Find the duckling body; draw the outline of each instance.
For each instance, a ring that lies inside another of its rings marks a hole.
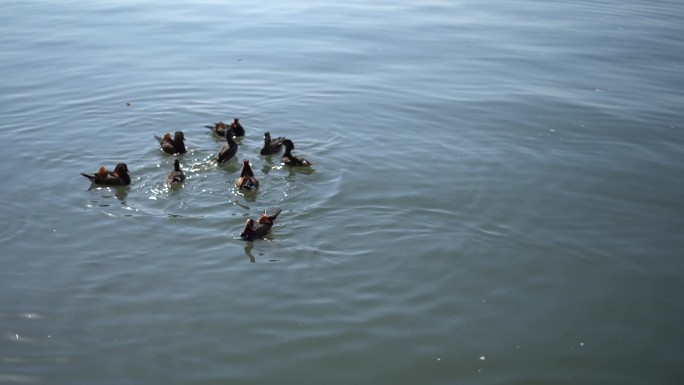
[[[270,132],[264,132],[264,144],[260,151],[260,155],[271,155],[277,153],[281,151],[283,142],[287,138],[283,137],[271,138]]]
[[[182,131],[176,131],[173,138],[171,138],[171,134],[167,133],[163,136],[154,136],[159,142],[161,149],[165,152],[169,154],[182,154],[186,152],[186,148],[184,144],[184,135]]]
[[[293,142],[286,138],[283,142],[283,146],[285,147],[285,151],[281,159],[281,163],[285,165],[292,166],[310,166],[311,164],[309,161],[301,157],[293,156],[290,152],[295,148]]]
[[[217,158],[217,162],[220,164],[225,162],[233,158],[237,152],[238,148],[238,145],[233,138],[233,132],[230,128],[225,132],[225,136],[227,143],[222,146],[219,150]]]
[[[229,128],[233,128],[233,135],[237,137],[241,137],[245,135],[245,131],[243,127],[239,122],[239,118],[233,118],[233,121],[229,124],[227,124],[222,121],[217,122],[213,125],[205,125],[205,127],[209,129],[213,132],[219,136],[224,137],[226,132]]]
[[[97,173],[89,174],[85,173],[80,174],[89,179],[93,184],[116,186],[126,186],[130,184],[131,180],[128,171],[127,165],[124,163],[120,163],[116,165],[114,172],[109,171],[104,167],[100,167]]]
[[[246,240],[251,241],[258,238],[262,238],[266,236],[270,231],[276,218],[277,218],[281,211],[281,209],[277,207],[269,216],[264,212],[256,222],[251,218],[246,221],[245,227],[241,233],[240,237]]]
[[[174,170],[168,173],[166,177],[166,181],[169,186],[179,185],[183,183],[185,179],[185,175],[181,169],[179,160],[175,158],[174,165]]]
[[[236,187],[241,190],[256,191],[259,186],[259,181],[255,177],[248,160],[244,159],[240,175],[236,180]]]

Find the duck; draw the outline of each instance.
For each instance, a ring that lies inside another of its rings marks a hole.
[[[174,159],[174,170],[167,174],[166,179],[167,185],[172,186],[179,185],[183,183],[185,179],[185,175],[181,169],[179,159]]]
[[[97,173],[87,174],[89,173],[82,173],[80,174],[89,179],[93,184],[116,186],[126,186],[131,183],[131,179],[128,173],[128,169],[126,163],[118,163],[113,172],[108,170],[104,167],[100,167]]]
[[[270,133],[271,132],[264,132],[264,144],[260,151],[260,155],[271,155],[280,152],[282,148],[282,142],[287,138],[283,137],[279,137],[272,139]]]
[[[228,128],[233,128],[233,135],[237,137],[241,137],[245,135],[245,131],[243,127],[239,122],[239,118],[233,118],[233,121],[229,124],[227,124],[222,121],[217,122],[212,125],[205,125],[205,127],[209,129],[216,134],[224,138],[225,133]]]
[[[311,164],[309,161],[301,157],[294,156],[290,153],[295,147],[293,142],[286,138],[283,142],[283,146],[285,147],[285,151],[281,159],[281,163],[288,166],[310,166]]]
[[[248,160],[244,159],[240,175],[241,176],[237,178],[235,183],[237,188],[240,190],[256,191],[259,186],[259,181],[255,177]]]
[[[270,231],[276,219],[280,213],[282,209],[278,208],[271,213],[267,215],[265,210],[263,215],[262,213],[259,218],[256,222],[252,219],[247,219],[245,226],[240,235],[241,238],[249,241],[253,241],[254,239],[261,238],[265,237]]]
[[[214,133],[220,136],[225,136],[226,125],[223,121],[219,121],[215,123],[213,124],[215,125],[205,125],[205,127],[209,129]]]
[[[157,136],[154,137],[158,140],[162,150],[167,153],[172,155],[177,154],[182,154],[187,152],[186,148],[184,144],[184,135],[182,131],[176,131],[172,140],[170,133],[166,133],[163,137]]]
[[[233,118],[233,120],[230,125],[230,128],[232,128],[234,136],[241,137],[245,135],[245,131],[243,127],[239,122],[239,118]]]
[[[238,149],[238,145],[233,138],[233,132],[231,128],[228,128],[225,132],[225,136],[227,143],[222,146],[219,150],[217,160],[219,164],[227,161],[234,157]]]

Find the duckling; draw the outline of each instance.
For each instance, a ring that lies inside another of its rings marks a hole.
[[[223,163],[229,160],[234,157],[238,149],[238,145],[233,138],[233,133],[232,128],[228,128],[225,132],[225,136],[227,143],[222,146],[219,150],[217,160],[219,164]]]
[[[276,208],[269,216],[265,213],[260,215],[259,220],[255,223],[254,219],[247,219],[245,226],[243,230],[240,235],[240,237],[246,240],[251,241],[258,238],[263,238],[268,234],[272,227],[275,220],[281,212],[281,208]]]
[[[222,137],[226,136],[225,135],[225,132],[227,128],[225,123],[223,121],[219,121],[219,122],[214,123],[214,125],[205,125],[205,127],[209,129],[214,133]]]
[[[282,142],[287,138],[283,137],[278,137],[271,140],[270,132],[264,132],[264,144],[260,151],[260,155],[271,155],[281,151],[282,147]]]
[[[310,166],[311,164],[309,161],[301,157],[292,156],[291,152],[295,147],[293,142],[288,139],[283,140],[283,144],[285,148],[285,152],[281,159],[282,164],[290,166]]]
[[[167,185],[172,186],[179,185],[183,183],[185,179],[185,175],[181,169],[179,160],[175,158],[174,163],[174,170],[167,174],[166,179]]]
[[[239,122],[239,118],[233,118],[233,121],[228,125],[221,121],[218,122],[213,125],[205,125],[205,127],[209,129],[216,134],[222,137],[226,136],[225,135],[225,131],[229,128],[233,128],[233,135],[237,137],[245,136],[245,131],[243,127]]]
[[[233,130],[234,135],[238,137],[241,137],[245,135],[245,131],[243,127],[239,122],[239,118],[233,118],[233,120],[230,125],[230,126]]]
[[[127,166],[125,163],[120,163],[116,165],[114,172],[109,171],[104,167],[100,167],[97,173],[90,174],[82,173],[80,174],[87,178],[93,183],[103,185],[128,186],[131,182]]]
[[[239,189],[244,189],[250,191],[256,191],[259,186],[259,181],[255,177],[248,160],[244,158],[240,176],[240,177],[236,179],[236,187]]]
[[[182,154],[186,152],[186,148],[184,144],[184,135],[182,131],[176,131],[174,135],[173,139],[171,139],[171,133],[166,133],[163,137],[157,136],[154,137],[158,140],[162,150],[169,154]]]

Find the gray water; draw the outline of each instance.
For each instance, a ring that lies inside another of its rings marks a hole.
[[[0,384],[677,384],[683,381],[684,330],[682,237],[684,78],[684,3],[669,1],[480,2],[470,1],[172,2],[119,1],[97,2],[3,1],[0,16],[0,133],[2,173],[0,207]],[[220,167],[211,162],[223,142],[202,126],[237,116],[247,131],[235,160]],[[298,153],[315,163],[309,170],[289,169],[258,153],[264,131],[293,139]],[[162,152],[152,136],[183,129],[189,152],[179,157],[188,178],[183,187],[169,191],[163,181],[175,158]],[[95,187],[79,174],[127,162],[134,182],[127,188]],[[237,237],[246,219],[280,206],[283,211],[266,240],[246,242]],[[241,159],[249,159],[262,186],[256,196],[234,190]]]

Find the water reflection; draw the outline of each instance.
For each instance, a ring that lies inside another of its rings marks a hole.
[[[243,198],[246,202],[250,202],[252,203],[256,201],[257,192],[255,191],[246,191],[238,190],[237,189],[236,194],[242,196]]]
[[[274,168],[273,166],[269,158],[269,160],[266,160],[266,161],[261,169],[264,175],[268,175],[269,172]]]
[[[216,164],[218,168],[224,170],[229,173],[233,173],[239,171],[241,166],[241,162],[238,162],[236,156],[234,156],[230,159],[222,163],[216,163],[215,158],[211,160],[215,166]]]
[[[255,263],[257,261],[256,260],[252,253],[252,248],[253,250],[254,245],[252,241],[245,241],[245,246],[244,248],[245,254],[249,259],[251,263]]]
[[[115,197],[120,201],[122,205],[126,205],[126,199],[128,194],[128,190],[129,190],[127,186],[113,187],[104,187],[93,184],[88,188],[88,191],[93,191],[93,190],[102,192],[101,198],[109,198],[113,197],[109,193],[113,193],[114,198]],[[107,204],[100,204],[100,206],[110,206]]]
[[[170,185],[166,185],[166,188],[170,194],[173,194],[182,189],[183,189],[184,185],[184,183],[174,183]]]
[[[114,194],[116,198],[120,201],[122,205],[126,205],[126,200],[128,193],[128,189],[123,187],[118,187],[120,188],[114,188]]]
[[[288,170],[288,176],[291,177],[298,173],[301,174],[310,175],[316,172],[312,167],[290,166],[283,166],[283,168]]]
[[[276,164],[271,163],[269,161],[264,164],[261,170],[264,174],[268,174],[271,171],[279,171],[284,170],[288,172],[288,176],[294,176],[295,174],[299,174],[310,175],[316,172],[314,168],[310,166],[290,166],[284,165],[279,162]]]

